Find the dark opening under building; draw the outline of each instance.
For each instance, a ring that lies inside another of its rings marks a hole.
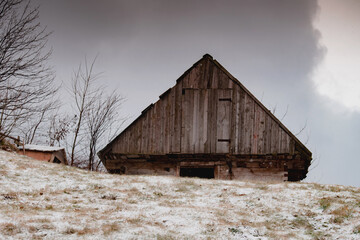
[[[103,149],[98,154],[107,170],[111,173],[128,174],[152,174],[227,179],[273,181],[298,181],[305,178],[312,159],[312,154],[279,120],[234,77],[214,59],[210,55],[206,54],[180,77],[174,86],[162,94],[157,102],[146,108],[137,119],[130,124],[126,129]]]

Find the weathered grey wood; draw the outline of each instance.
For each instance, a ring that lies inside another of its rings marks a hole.
[[[245,122],[246,120],[245,115],[245,111],[246,103],[245,94],[246,94],[242,89],[238,88],[239,94],[240,92],[239,109],[240,115],[239,124],[240,128],[239,129],[239,147],[238,147],[240,151],[238,152],[241,154],[245,154],[246,152],[245,146],[246,138],[246,133]]]
[[[253,132],[254,110],[254,102],[252,98],[249,95],[245,94],[245,114],[245,122],[244,126],[245,130],[245,140],[244,138],[245,152],[246,154],[250,154],[251,152],[253,136]]]
[[[253,134],[252,138],[251,153],[254,154],[255,154],[259,152],[258,145],[259,132],[260,122],[260,110],[256,103],[255,105],[254,103],[254,112],[253,129]]]
[[[173,146],[171,146],[173,150],[172,152],[176,153],[180,153],[181,151],[181,143],[182,123],[182,83],[180,82],[174,87],[175,89],[175,118],[174,137]]]
[[[239,129],[240,125],[239,120],[240,116],[239,105],[239,97],[240,95],[238,89],[235,88],[232,92],[232,115],[231,134],[231,142],[230,153],[239,153],[238,145],[239,143]]]
[[[214,67],[212,69],[212,73],[211,88],[213,89],[217,89],[218,87],[218,73],[220,70],[218,68]]]
[[[222,90],[218,88],[217,93],[218,97],[217,98],[217,127],[216,131],[217,131],[216,153],[230,153],[231,131],[231,114],[232,106],[231,108],[232,102],[231,98],[232,94],[232,91],[227,89]]]
[[[210,149],[211,153],[216,153],[217,139],[217,115],[218,97],[218,93],[216,89],[213,89],[209,92],[211,93],[210,97],[210,101],[211,111],[210,109],[211,114],[210,121],[210,131],[211,145]]]
[[[158,101],[143,111],[140,117],[127,127],[115,140],[102,150],[100,155],[108,153],[135,155],[144,154],[151,156],[161,156],[166,154],[223,154],[227,154],[222,160],[236,156],[252,155],[267,159],[269,155],[288,154],[291,160],[298,152],[300,157],[300,164],[294,165],[299,171],[310,166],[311,154],[293,134],[240,83],[218,63],[209,56],[205,56],[179,78],[175,86],[163,93]],[[291,178],[295,179],[307,175],[302,172],[293,172]],[[265,164],[253,163],[246,166],[250,168],[259,168]],[[217,175],[222,177],[222,167],[216,167]],[[275,164],[282,164],[281,159]],[[178,166],[174,172],[179,172]],[[184,158],[192,157],[188,155]],[[226,168],[226,163],[222,163]]]
[[[258,144],[258,149],[257,153],[262,154],[266,153],[265,150],[265,119],[266,115],[263,109],[262,109],[256,104],[257,109],[258,107],[259,119],[259,127]]]

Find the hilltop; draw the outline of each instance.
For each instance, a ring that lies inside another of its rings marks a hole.
[[[321,239],[325,238],[360,239],[360,188],[308,183],[263,183],[152,176],[130,176],[91,172],[67,166],[41,162],[22,156],[0,150],[0,239],[74,239],[78,238],[95,239],[270,239]]]

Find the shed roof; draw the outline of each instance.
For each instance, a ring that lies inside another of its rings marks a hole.
[[[57,147],[49,146],[37,145],[29,144],[25,144],[25,147],[24,145],[25,150],[39,151],[46,152],[54,152],[62,150],[64,150],[64,147]],[[23,146],[19,146],[19,149],[23,150]]]

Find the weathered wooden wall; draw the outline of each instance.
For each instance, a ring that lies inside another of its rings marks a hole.
[[[247,167],[237,166],[236,162],[231,163],[232,166],[230,171],[229,165],[224,162],[215,162],[211,161],[207,162],[201,161],[201,162],[161,163],[130,161],[118,162],[120,161],[110,161],[108,165],[109,171],[115,173],[119,173],[131,175],[159,175],[180,176],[180,169],[183,167],[212,167],[214,172],[214,179],[233,180],[262,181],[274,181],[279,182],[288,180],[287,173],[283,168],[271,168]],[[120,169],[124,172],[116,171]]]
[[[210,56],[205,55],[178,79],[175,86],[163,93],[158,101],[144,110],[141,115],[99,153],[101,159],[108,170],[115,173],[171,175],[178,176],[181,167],[190,167],[213,166],[215,179],[226,179],[280,181],[286,180],[297,181],[305,178],[311,161],[311,152],[237,80]]]
[[[204,58],[181,77],[175,86],[164,93],[156,103],[149,106],[136,121],[131,124],[112,144],[112,152],[119,153],[165,154],[170,153],[219,153],[246,154],[289,153],[294,152],[295,144],[294,140],[273,116],[249,92],[236,82],[220,67],[214,61]]]

